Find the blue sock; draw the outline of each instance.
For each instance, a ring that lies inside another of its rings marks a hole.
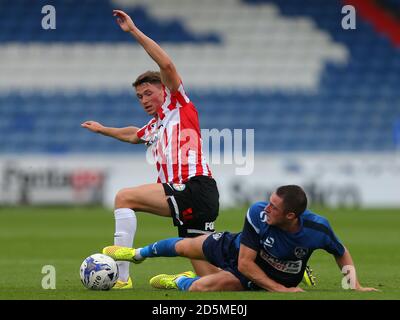
[[[190,278],[183,276],[179,278],[178,279],[176,282],[177,286],[180,291],[188,291],[193,282],[201,278],[198,276],[194,278]]]
[[[172,238],[161,240],[159,241],[144,247],[140,249],[140,254],[143,258],[156,257],[174,257],[178,256],[178,255],[175,249],[175,245],[178,241],[183,240],[183,238],[175,237],[177,238]]]

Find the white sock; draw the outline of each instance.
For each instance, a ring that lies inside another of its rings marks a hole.
[[[126,208],[121,208],[114,211],[115,217],[115,224],[114,245],[122,246],[127,247],[132,247],[134,238],[136,232],[137,222],[135,213],[132,209]],[[118,261],[117,263],[119,267],[119,280],[126,282],[129,277],[129,269],[130,263],[125,261]]]
[[[135,254],[134,259],[140,261],[140,260],[144,260],[144,259],[141,255],[141,249],[144,249],[142,248],[138,248],[135,250]]]

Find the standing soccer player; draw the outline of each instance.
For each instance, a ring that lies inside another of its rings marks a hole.
[[[117,18],[117,22],[123,31],[128,32],[133,36],[160,68],[159,72],[149,71],[139,76],[133,84],[140,103],[146,112],[153,117],[148,124],[141,128],[134,127],[116,128],[106,127],[95,121],[87,121],[82,124],[83,128],[133,144],[145,143],[150,147],[155,158],[158,175],[157,183],[123,189],[118,192],[115,199],[115,229],[114,242],[115,246],[131,247],[136,233],[136,220],[135,211],[142,211],[166,217],[172,217],[174,225],[178,227],[178,236],[190,238],[214,232],[214,222],[217,218],[219,207],[219,195],[216,183],[203,155],[200,129],[197,110],[186,94],[180,77],[173,63],[167,54],[158,44],[141,32],[125,12],[116,9],[112,12]],[[115,287],[121,289],[132,288],[132,281],[129,275],[129,262],[119,262],[120,278]],[[207,262],[193,259],[192,264],[198,275],[206,275],[219,270]],[[103,253],[110,254],[105,247]],[[118,256],[118,252],[112,252],[113,256]]]

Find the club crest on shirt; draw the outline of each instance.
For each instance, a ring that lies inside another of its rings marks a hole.
[[[307,255],[308,251],[308,249],[303,247],[296,247],[294,251],[295,256],[300,259],[301,259],[305,256]]]
[[[212,233],[212,237],[216,240],[219,240],[223,234],[222,232],[218,232],[213,234]]]
[[[185,184],[178,184],[174,183],[173,185],[172,183],[173,188],[177,191],[182,191],[186,188]]]

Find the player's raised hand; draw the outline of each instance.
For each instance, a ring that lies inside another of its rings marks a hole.
[[[100,133],[102,133],[104,128],[104,126],[97,122],[93,121],[85,121],[85,122],[81,124],[81,128],[82,127],[86,128],[93,132]]]
[[[129,15],[127,15],[124,11],[120,10],[113,10],[113,16],[116,16],[117,18],[117,22],[123,31],[128,32],[134,30],[135,26],[135,25]]]

